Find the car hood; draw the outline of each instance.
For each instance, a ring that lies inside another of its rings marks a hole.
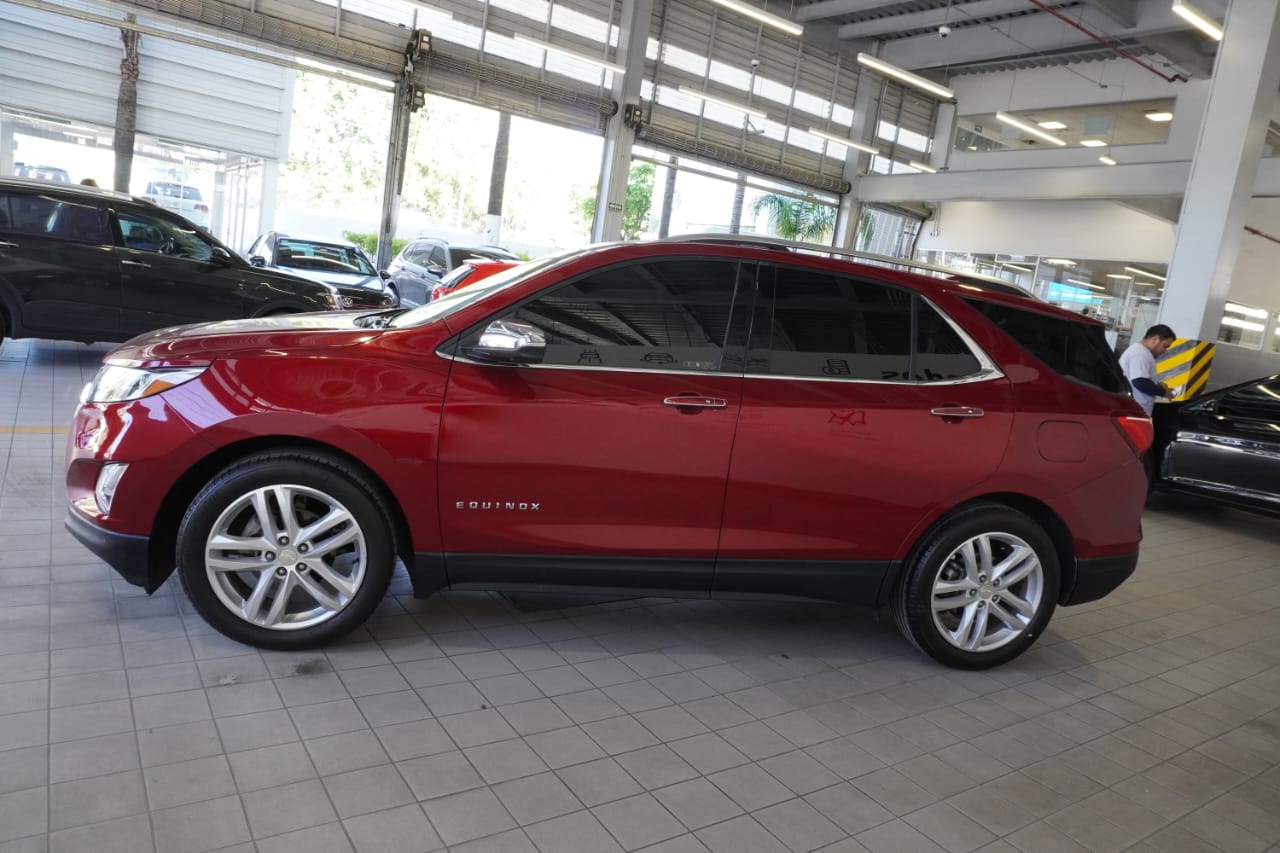
[[[382,330],[358,327],[355,322],[363,312],[326,312],[322,313],[282,315],[170,327],[142,334],[118,346],[105,358],[149,366],[177,365],[206,362],[215,358],[257,351],[276,351],[346,347],[363,343],[382,334]]]

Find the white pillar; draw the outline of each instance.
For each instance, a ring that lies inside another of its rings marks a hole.
[[[1180,337],[1213,341],[1216,337],[1240,247],[1250,195],[1258,172],[1268,124],[1280,82],[1280,4],[1274,0],[1232,0],[1226,22],[1224,39],[1219,47],[1215,69],[1176,233],[1175,244],[1158,320],[1172,327]]]
[[[621,238],[635,130],[626,124],[627,105],[639,106],[641,82],[644,72],[645,53],[653,10],[653,0],[623,0],[620,17],[617,62],[625,68],[625,74],[614,74],[612,97],[619,105],[618,113],[609,119],[605,134],[595,216],[591,230],[592,242],[617,241]]]
[[[955,102],[945,102],[938,105],[933,131],[932,144],[929,156],[928,165],[939,170],[947,168],[951,152],[954,146],[955,126],[957,111],[957,106]]]
[[[405,74],[397,81],[393,98],[391,124],[388,144],[376,262],[378,269],[384,269],[389,264],[393,254],[391,248],[396,229],[407,156],[414,90],[410,74]]]
[[[870,166],[870,155],[848,147],[842,176],[850,184],[851,190],[840,199],[835,229],[834,246],[846,249],[854,248],[861,209],[857,191],[859,179]],[[875,138],[874,129],[868,135],[868,128],[872,123],[877,110],[878,96],[881,86],[865,71],[858,81],[853,107],[853,115],[849,137],[852,141],[863,142]]]
[[[15,161],[14,136],[14,121],[6,120],[2,112],[0,112],[0,175],[8,176],[13,174],[13,165]]]

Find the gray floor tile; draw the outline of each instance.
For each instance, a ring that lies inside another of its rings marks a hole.
[[[495,784],[493,790],[518,824],[524,826],[581,810],[583,803],[551,772]]]
[[[245,793],[315,778],[317,774],[306,750],[301,743],[294,742],[231,753],[229,757],[231,771],[234,775],[235,783],[240,792]]]
[[[337,820],[337,816],[330,804],[324,788],[317,779],[240,795],[251,830],[255,838],[262,838]]]
[[[237,792],[226,757],[217,755],[176,763],[147,768],[143,773],[151,809],[162,809],[227,796]]]
[[[370,814],[347,818],[343,823],[357,853],[427,853],[441,848],[443,844],[418,804],[410,804]]]
[[[412,803],[415,799],[394,765],[388,764],[324,777],[323,783],[338,814],[343,819]]]
[[[427,800],[481,787],[485,783],[462,752],[454,751],[402,761],[397,766],[417,799]]]
[[[491,790],[486,787],[433,799],[424,804],[424,810],[443,841],[448,845],[454,845],[507,830],[515,826],[510,816]]]
[[[555,818],[526,828],[526,833],[541,853],[621,853],[622,849],[595,817],[588,811],[580,811],[566,816]]]
[[[742,808],[706,779],[698,778],[666,787],[654,792],[654,796],[688,829],[695,830],[742,814]]]
[[[49,789],[49,830],[62,829],[147,812],[147,800],[141,771],[135,770],[51,785]]]
[[[651,795],[647,793],[595,807],[591,811],[625,850],[635,850],[685,833],[685,828]]]
[[[341,825],[336,822],[310,827],[259,840],[256,845],[258,853],[352,853],[353,849]]]
[[[49,833],[49,850],[53,853],[135,853],[151,850],[154,845],[150,817],[144,813],[109,821]]]
[[[313,739],[304,743],[318,774],[325,776],[387,763],[391,760],[373,732],[365,730]]]

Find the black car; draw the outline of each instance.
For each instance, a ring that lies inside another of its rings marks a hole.
[[[258,236],[248,251],[249,260],[254,266],[280,269],[295,275],[333,285],[348,293],[354,288],[360,288],[371,292],[391,307],[400,305],[400,295],[395,282],[387,271],[379,271],[363,249],[350,242],[299,237],[273,231]]]
[[[347,295],[335,287],[284,274],[255,268],[187,220],[140,199],[123,194],[79,185],[9,178],[0,179],[0,336],[118,342],[157,328],[197,322],[341,309]],[[357,287],[359,307],[386,307],[382,298],[365,299]]]
[[[470,259],[519,261],[520,257],[501,247],[476,244],[454,243],[440,238],[419,238],[410,241],[392,260],[388,267],[389,274],[398,282],[407,301],[416,305],[430,301],[432,290],[450,272]]]
[[[1219,390],[1185,402],[1156,404],[1154,412],[1155,439],[1150,460],[1156,487],[1195,494],[1244,508],[1280,514],[1280,374]]]

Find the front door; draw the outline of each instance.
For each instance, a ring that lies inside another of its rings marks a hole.
[[[741,359],[751,287],[738,288],[738,263],[720,260],[681,259],[634,262],[596,271],[552,288],[495,318],[533,323],[548,339],[544,362],[528,366],[481,365],[457,357],[448,384],[440,441],[439,483],[443,544],[451,584],[624,586],[707,594],[715,558],[730,452],[742,392]],[[462,348],[489,323],[462,335]]]
[[[245,317],[252,308],[245,296],[239,266],[221,262],[215,257],[212,244],[197,230],[157,212],[139,209],[119,209],[116,213],[124,245],[119,251],[123,296],[121,327],[126,336],[174,325]]]
[[[1201,402],[1187,404],[1179,414],[1178,432],[1166,451],[1164,477],[1179,484],[1252,501],[1280,505],[1280,390],[1280,379],[1243,386]]]
[[[741,417],[735,440],[714,590],[718,594],[781,593],[862,602],[874,600],[893,553],[926,514],[998,469],[1012,424],[1012,396],[1008,380],[982,362],[936,308],[910,291],[841,274],[764,264],[748,356]]]

